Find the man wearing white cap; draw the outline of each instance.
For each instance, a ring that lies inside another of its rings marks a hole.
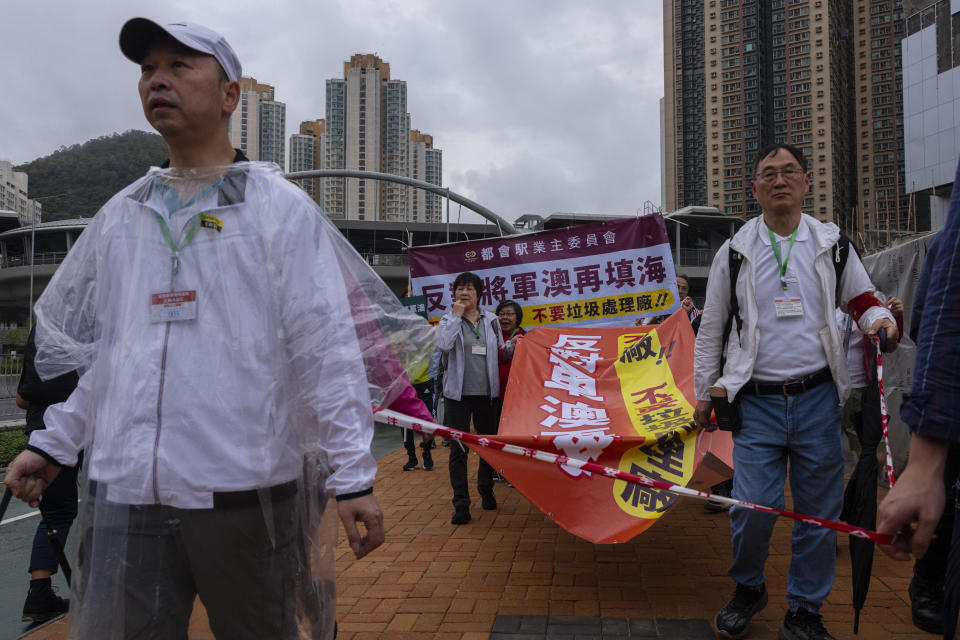
[[[202,600],[217,638],[330,638],[332,633],[331,543],[321,534],[327,497],[333,497],[354,554],[361,558],[384,541],[382,513],[372,491],[376,465],[370,452],[373,425],[359,330],[351,319],[351,290],[364,275],[351,261],[349,246],[309,199],[272,165],[250,162],[229,143],[228,122],[240,99],[241,65],[223,36],[190,22],[163,25],[138,17],[125,24],[119,37],[122,53],[141,66],[139,92],[145,116],[169,145],[169,162],[115,195],[91,222],[37,304],[37,369],[45,378],[69,366],[83,371],[78,389],[67,402],[48,408],[45,429],[9,467],[4,484],[33,505],[62,465],[72,465],[80,448],[90,456],[78,567],[72,587],[70,638],[184,638],[196,596]]]

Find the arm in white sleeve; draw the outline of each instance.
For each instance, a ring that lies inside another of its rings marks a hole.
[[[40,450],[64,466],[76,466],[78,453],[89,444],[94,412],[91,387],[93,383],[95,366],[80,377],[77,387],[65,402],[52,405],[46,409],[43,419],[46,428],[37,430],[32,433],[29,440],[30,446]]]
[[[697,400],[710,400],[710,395],[708,390],[722,374],[720,367],[723,345],[723,332],[731,311],[728,257],[729,253],[729,240],[715,254],[709,274],[704,307],[694,349],[694,373],[695,393]]]
[[[368,491],[374,483],[377,466],[370,449],[373,435],[373,417],[366,373],[348,300],[344,277],[328,234],[330,230],[319,219],[319,213],[308,211],[292,214],[281,240],[282,314],[287,350],[298,384],[299,402],[317,422],[317,430],[307,436],[307,447],[313,439],[326,454],[333,470],[326,484],[338,495]]]

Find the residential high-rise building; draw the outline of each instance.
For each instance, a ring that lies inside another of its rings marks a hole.
[[[21,225],[28,225],[34,222],[41,223],[42,203],[28,198],[28,174],[18,171],[14,171],[11,162],[0,160],[0,210],[16,212]]]
[[[898,161],[902,168],[902,132],[898,127],[897,85],[901,68],[897,46],[897,21],[903,22],[900,0],[665,0],[665,92],[663,114],[665,204],[669,210],[692,205],[713,205],[728,214],[750,218],[761,213],[750,188],[753,163],[761,147],[772,142],[786,142],[801,149],[811,170],[811,188],[803,204],[804,210],[823,220],[835,221],[851,236],[861,232],[858,212],[866,200],[872,216],[879,196],[883,207],[896,208]]]
[[[326,84],[326,122],[322,160],[324,169],[347,169],[387,173],[410,178],[410,119],[407,110],[407,89],[405,81],[390,78],[390,64],[371,54],[355,54],[344,65],[343,79],[329,79]],[[322,194],[323,207],[329,216],[363,220],[382,220],[403,221],[413,219],[424,219],[427,210],[411,211],[410,186],[377,180],[330,178],[323,181]],[[421,196],[416,202],[426,207],[426,200]],[[431,149],[434,155],[441,153],[439,149]]]
[[[290,138],[289,172],[294,172],[314,170],[316,166],[316,139],[313,135],[293,134]],[[315,197],[316,191],[313,179],[294,180],[311,198]]]
[[[665,58],[664,101],[665,139],[674,141],[672,145],[664,145],[665,159],[662,178],[666,184],[664,205],[670,212],[691,205],[701,205],[707,201],[706,172],[704,65],[704,0],[673,0],[664,4],[664,38]]]
[[[322,169],[346,169],[346,80],[330,79],[326,81],[326,132],[324,136],[326,141]],[[324,181],[322,206],[328,217],[346,218],[346,178],[329,178]]]
[[[313,121],[301,121],[299,134],[291,135],[289,172],[322,169],[325,152],[325,119],[318,119]],[[319,204],[323,207],[323,189],[324,179],[317,178],[296,181]],[[302,147],[309,144],[314,145],[311,151]]]
[[[410,132],[409,115],[407,111],[407,87],[405,81],[387,79],[383,84],[383,91],[381,103],[381,164],[380,171],[400,176],[409,177],[408,162],[408,151],[410,140]],[[409,187],[391,182],[381,182],[380,220],[404,221],[408,219],[407,206],[408,208],[407,194]]]
[[[895,235],[905,228],[910,207],[906,192],[904,137],[904,91],[901,43],[906,31],[903,3],[899,0],[856,0],[854,12],[854,82],[857,96],[855,105],[857,128],[854,148],[857,171],[855,186],[857,193],[857,218],[851,226],[856,228],[867,248],[875,248],[887,244],[887,228]]]
[[[285,158],[285,103],[270,101],[261,101],[260,106],[260,150],[259,157],[260,161],[273,162],[282,168],[286,165]]]
[[[275,90],[273,86],[256,82],[255,78],[243,77],[240,84],[241,91],[239,107],[231,116],[229,127],[231,142],[235,148],[239,148],[250,160],[259,160],[277,163],[282,169],[285,165],[285,104],[274,100]]]
[[[409,156],[408,161],[409,177],[422,181],[441,186],[442,164],[442,154],[437,150],[433,148],[433,137],[414,129],[410,133]],[[438,194],[419,189],[411,188],[408,191],[408,210],[410,214],[408,220],[416,222],[440,222],[442,218],[441,207],[442,197]]]

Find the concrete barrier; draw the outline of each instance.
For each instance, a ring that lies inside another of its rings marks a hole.
[[[0,421],[0,433],[12,431],[23,430],[27,427],[24,419],[20,419],[18,420]]]

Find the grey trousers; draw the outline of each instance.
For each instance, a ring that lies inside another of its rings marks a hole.
[[[131,640],[185,640],[195,598],[199,595],[208,615],[211,629],[217,639],[297,638],[298,575],[304,558],[298,541],[297,500],[294,496],[273,503],[266,510],[256,501],[247,505],[194,510],[155,505],[139,506],[121,505],[93,497],[84,501],[83,537],[80,543],[76,592],[78,603],[71,602],[70,638]]]

